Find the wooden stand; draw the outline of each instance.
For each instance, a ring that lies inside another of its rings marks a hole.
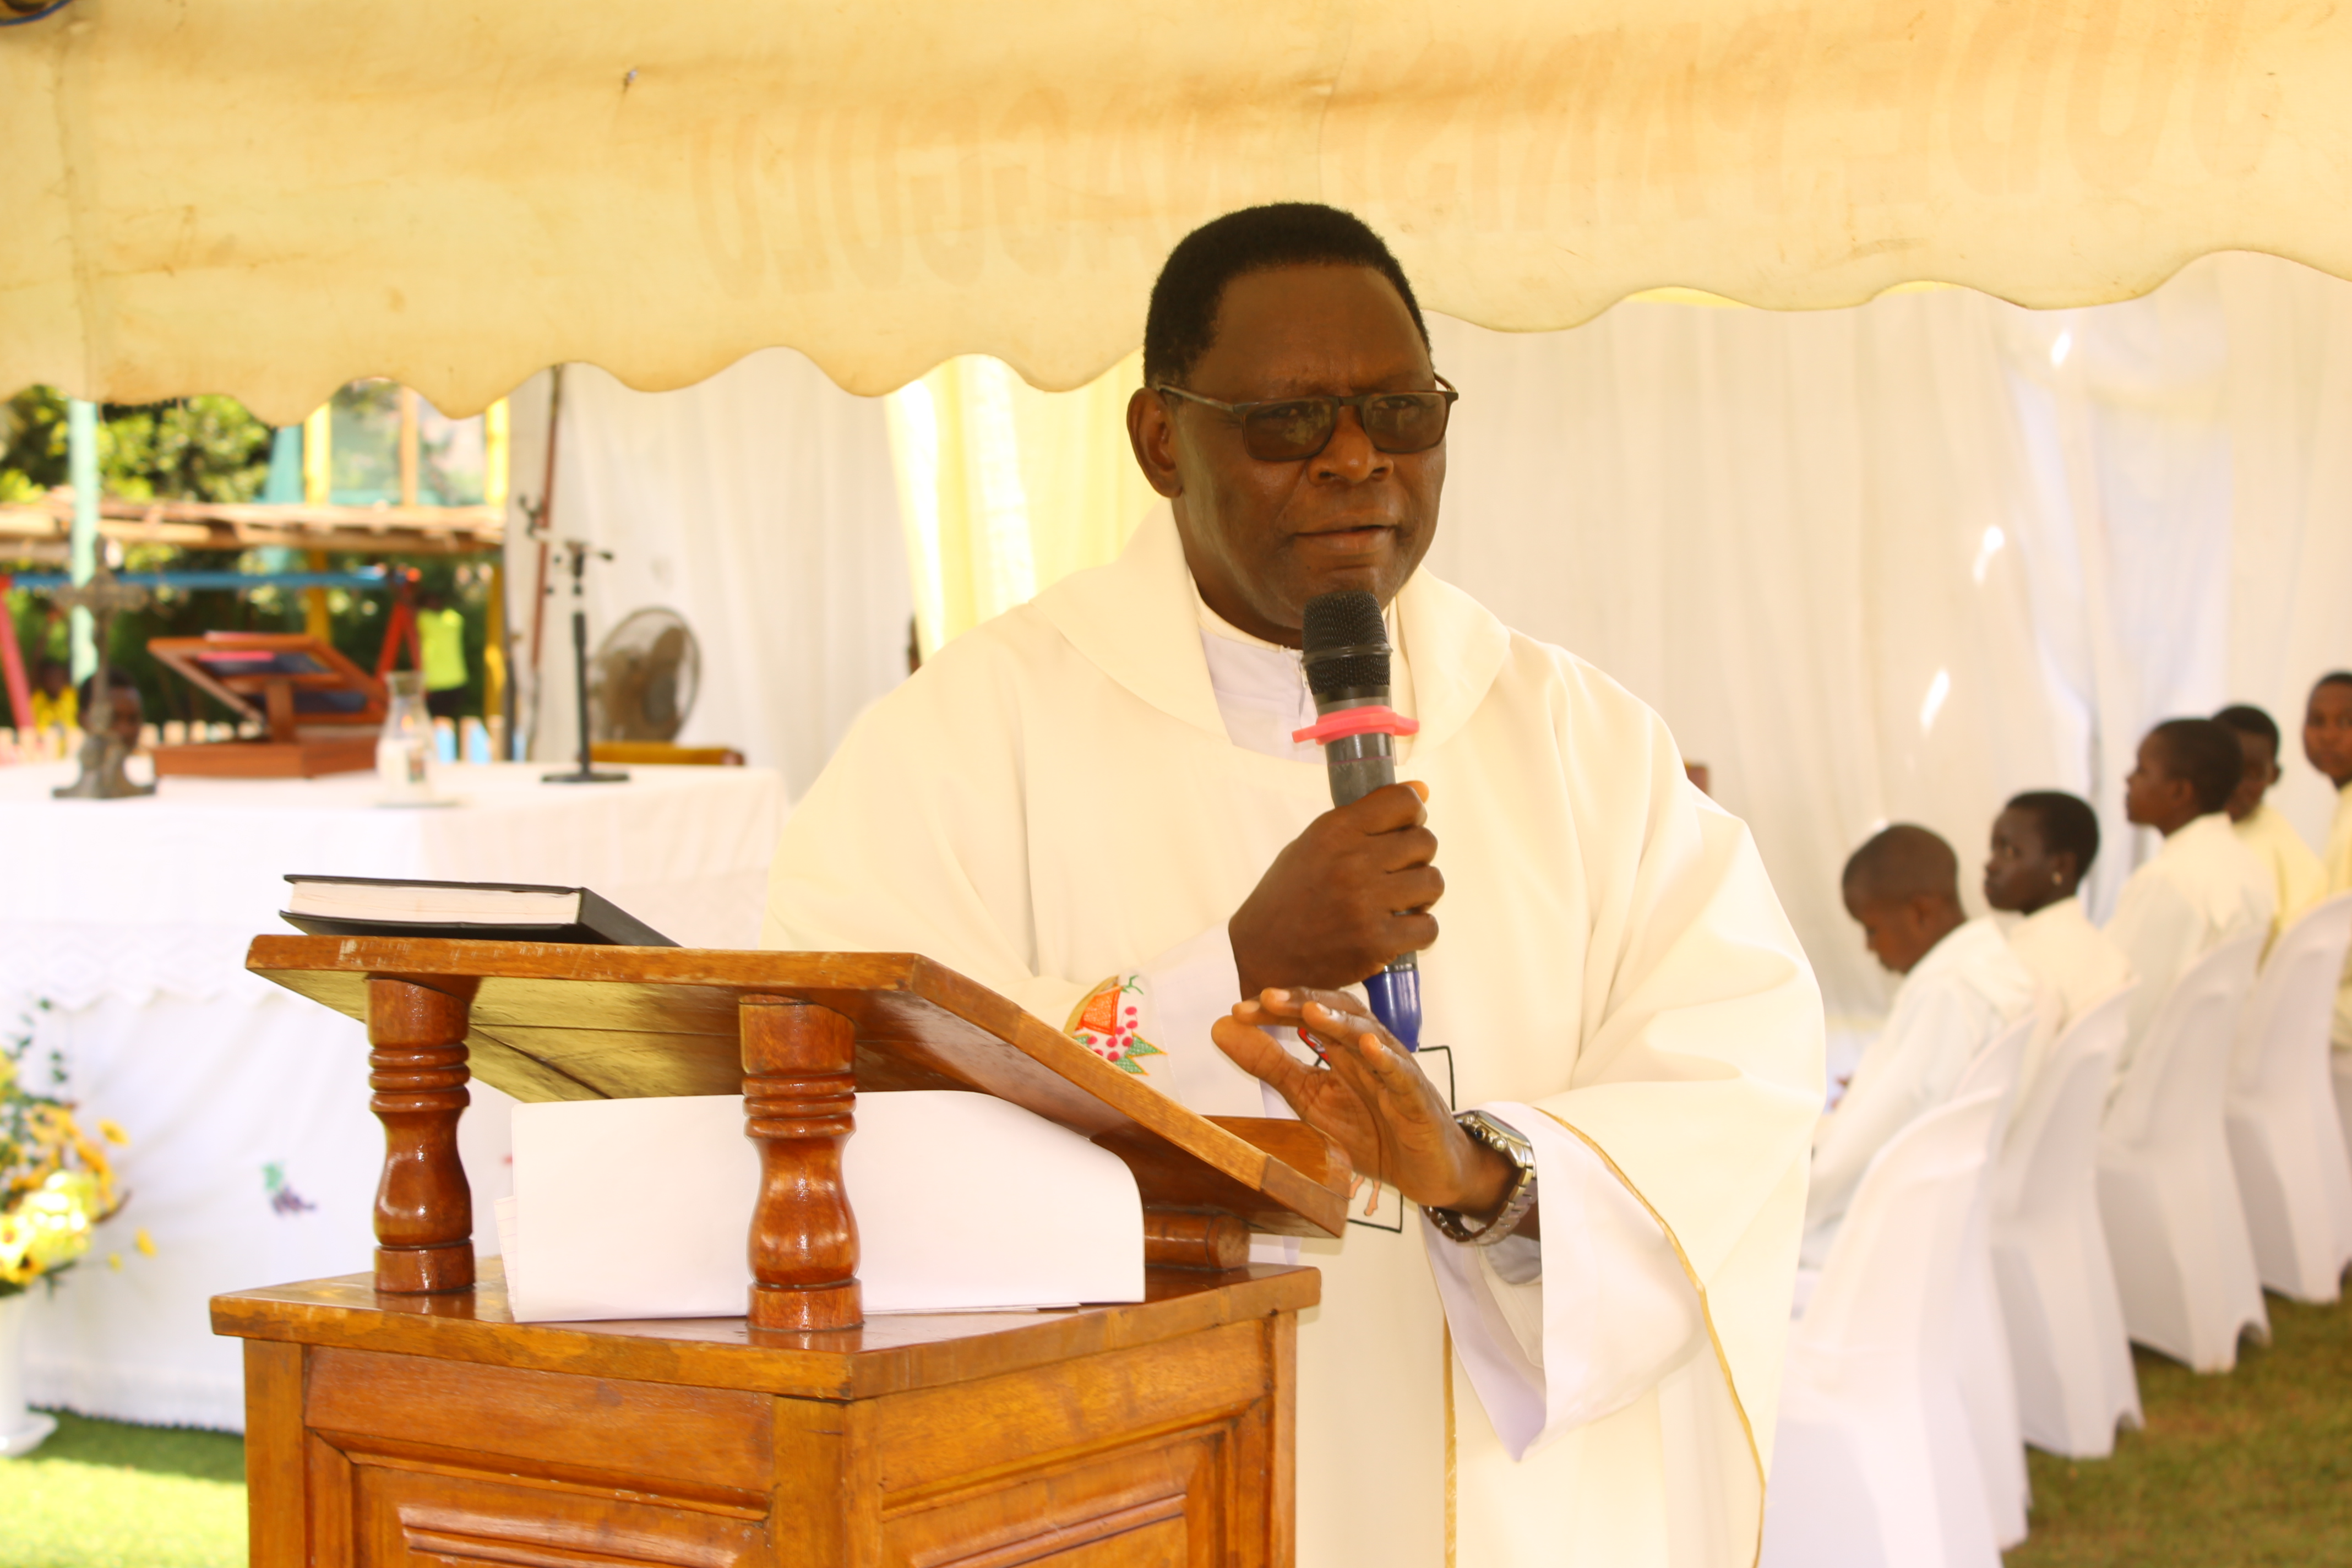
[[[371,771],[376,767],[375,736],[336,736],[289,741],[228,741],[207,743],[157,746],[151,752],[158,775],[243,778],[307,778],[333,773]]]
[[[247,967],[369,1023],[373,1110],[387,1131],[374,1274],[215,1298],[215,1331],[247,1339],[252,1562],[260,1568],[829,1564],[982,1568],[1288,1563],[1296,1314],[1318,1299],[1313,1269],[1244,1268],[1249,1230],[1339,1235],[1349,1172],[1329,1141],[1297,1122],[1197,1118],[993,994],[913,955],[740,953],[458,942],[265,937],[254,942]],[[744,1318],[627,1324],[515,1324],[495,1262],[476,1274],[470,1198],[455,1140],[471,1072],[527,1100],[741,1090],[762,1181],[747,1244],[753,1280]],[[840,1172],[858,1092],[954,1088],[998,1095],[1089,1137],[1127,1162],[1144,1196],[1149,1300],[1066,1312],[863,1318],[854,1211]]]
[[[373,770],[376,765],[376,731],[385,713],[384,687],[321,639],[289,633],[215,632],[203,637],[151,638],[148,649],[157,659],[235,711],[265,725],[268,739],[158,747],[152,752],[157,775],[230,777],[310,777],[336,773]]]

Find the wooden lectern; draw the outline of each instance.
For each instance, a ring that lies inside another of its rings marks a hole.
[[[258,1568],[624,1568],[627,1565],[967,1568],[1204,1568],[1289,1563],[1296,1314],[1318,1298],[1314,1269],[1245,1266],[1247,1232],[1340,1235],[1349,1173],[1335,1145],[1297,1121],[1199,1118],[974,983],[915,955],[740,952],[449,941],[263,936],[253,942],[247,967],[369,1025],[373,1109],[387,1131],[373,1274],[226,1295],[212,1303],[215,1331],[246,1339],[252,1563]],[[527,1100],[740,1092],[762,1172],[749,1243],[753,1282],[745,1318],[621,1323],[515,1324],[495,1263],[476,1271],[471,1203],[455,1138],[472,1075]],[[921,1089],[975,1090],[1013,1101],[1115,1152],[1136,1175],[1146,1209],[1148,1300],[1066,1311],[864,1318],[858,1300],[856,1233],[839,1169],[857,1093]]]

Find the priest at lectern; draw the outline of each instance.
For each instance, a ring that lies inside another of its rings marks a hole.
[[[861,720],[787,826],[774,868],[767,946],[921,952],[1000,991],[1201,1113],[1307,1116],[1347,1147],[1360,1175],[1346,1239],[1290,1244],[1324,1273],[1322,1304],[1301,1320],[1297,1430],[1297,1559],[1307,1565],[1748,1564],[1755,1557],[1813,1126],[1822,1100],[1822,1021],[1816,985],[1744,826],[1691,787],[1664,722],[1594,668],[1520,635],[1419,566],[1435,534],[1452,401],[1402,269],[1369,227],[1329,207],[1283,205],[1229,214],[1180,243],[1153,289],[1129,429],[1139,463],[1171,508],[1140,524],[1123,555],[960,637]],[[1390,671],[1384,705],[1402,782],[1334,808],[1300,645],[1308,600],[1349,589],[1370,593]],[[1415,953],[1423,1004],[1416,1055],[1345,991]]]

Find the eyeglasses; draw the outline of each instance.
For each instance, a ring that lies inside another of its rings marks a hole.
[[[1441,375],[1436,377],[1443,390],[1369,392],[1347,396],[1323,395],[1238,404],[1223,403],[1168,384],[1152,390],[1222,411],[1240,421],[1249,456],[1265,463],[1309,459],[1325,450],[1336,431],[1341,407],[1354,407],[1375,450],[1404,456],[1429,450],[1444,440],[1457,390]]]

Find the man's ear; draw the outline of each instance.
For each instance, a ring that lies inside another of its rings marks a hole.
[[[2063,850],[2052,855],[2049,858],[2059,885],[2071,888],[2079,885],[2083,874],[2077,865],[2077,856],[2073,850]]]
[[[1131,447],[1143,474],[1157,493],[1171,500],[1182,492],[1182,485],[1174,453],[1174,429],[1166,399],[1147,388],[1139,388],[1131,396],[1126,414]]]

